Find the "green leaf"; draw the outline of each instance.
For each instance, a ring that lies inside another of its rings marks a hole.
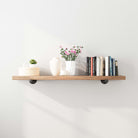
[[[29,62],[31,63],[29,64],[37,64],[37,61],[33,59],[32,58]]]

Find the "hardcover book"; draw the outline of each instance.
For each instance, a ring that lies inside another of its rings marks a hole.
[[[93,57],[91,57],[91,76],[93,76]]]
[[[115,60],[115,76],[118,76],[118,62],[119,61]]]
[[[106,57],[105,58],[105,76],[110,76],[110,57],[108,56]]]
[[[87,57],[86,60],[87,60],[86,63],[87,65],[86,70],[86,74],[89,75],[89,57]]]
[[[103,76],[104,65],[103,62],[103,57],[100,57],[100,76]]]
[[[115,59],[113,57],[113,76],[115,76]]]
[[[109,56],[110,62],[109,64],[110,68],[110,76],[114,76],[112,74],[112,60],[111,56]]]
[[[89,57],[89,76],[91,76],[91,57]]]
[[[103,76],[105,76],[105,58],[103,56]]]
[[[96,57],[93,57],[93,76],[96,76]]]
[[[96,76],[100,76],[100,58],[98,57],[96,57]]]

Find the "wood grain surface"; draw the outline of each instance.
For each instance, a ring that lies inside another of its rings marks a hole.
[[[126,80],[126,76],[12,76],[12,79],[15,80]]]

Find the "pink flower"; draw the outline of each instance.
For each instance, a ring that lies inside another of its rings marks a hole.
[[[76,54],[76,51],[75,50],[71,50],[70,52]]]
[[[69,51],[72,53],[74,53],[74,50]]]
[[[74,51],[74,54],[76,54],[76,51]]]
[[[66,50],[65,53],[66,55],[70,55],[69,54],[71,53],[68,53]]]

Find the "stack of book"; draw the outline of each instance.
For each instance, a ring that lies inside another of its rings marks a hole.
[[[87,75],[92,76],[118,76],[118,64],[117,60],[116,60],[110,56],[106,56],[108,57],[87,57]]]

